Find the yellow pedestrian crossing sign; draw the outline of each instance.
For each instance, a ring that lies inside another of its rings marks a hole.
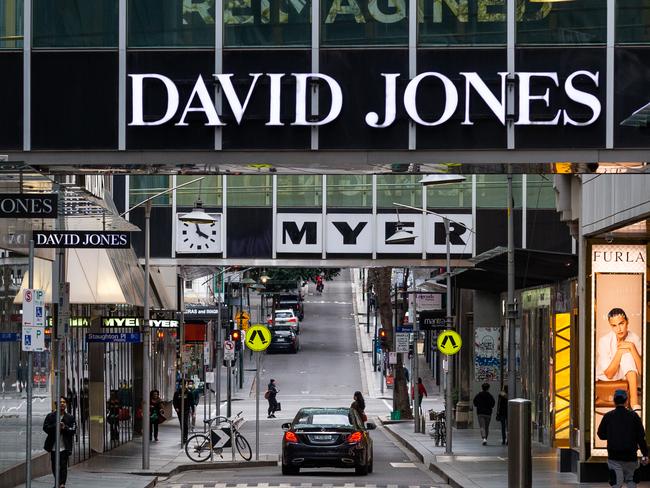
[[[445,330],[438,336],[437,343],[438,350],[442,353],[446,355],[452,355],[457,353],[461,348],[462,344],[462,340],[460,335],[456,332],[452,330]]]
[[[267,327],[261,324],[256,324],[250,327],[249,327],[246,333],[245,346],[253,351],[262,351],[268,348],[271,342],[271,332]]]

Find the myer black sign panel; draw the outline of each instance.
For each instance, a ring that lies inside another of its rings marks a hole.
[[[34,247],[39,248],[130,248],[130,232],[98,231],[34,231],[33,235]]]
[[[0,218],[56,218],[57,214],[58,194],[25,194],[4,194],[0,195]]]
[[[136,317],[102,317],[102,327],[122,327],[131,328],[138,327],[143,323],[143,319]],[[179,321],[174,319],[149,319],[149,326],[159,328],[178,328],[179,324]]]

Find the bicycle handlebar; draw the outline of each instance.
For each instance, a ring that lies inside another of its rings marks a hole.
[[[240,411],[231,419],[227,417],[223,416],[219,416],[208,419],[204,419],[204,423],[208,424],[216,421],[219,422],[226,422],[231,423],[244,412]]]

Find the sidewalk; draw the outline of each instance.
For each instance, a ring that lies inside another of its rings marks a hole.
[[[432,438],[427,434],[415,433],[413,421],[391,422],[387,416],[379,418],[384,428],[413,453],[430,469],[438,474],[452,486],[467,488],[501,488],[507,485],[508,468],[507,463],[507,446],[501,446],[500,424],[493,419],[487,446],[482,446],[479,429],[453,429],[453,456],[445,455],[445,447],[435,447]],[[353,300],[358,338],[361,345],[363,362],[367,379],[369,396],[376,398],[392,398],[392,390],[385,389],[382,396],[381,389],[381,373],[373,371],[372,358],[372,339],[374,335],[374,324],[371,319],[370,335],[366,331],[366,311],[365,294],[361,293],[363,285],[359,279],[358,270],[352,269]],[[549,488],[579,487],[584,488],[604,488],[610,486],[606,483],[586,484],[577,483],[575,474],[558,472],[556,449],[545,447],[533,442],[533,486],[543,486]],[[419,356],[419,371],[429,395],[422,403],[422,408],[425,415],[429,409],[440,411],[444,409],[444,394],[434,382],[428,365],[422,356]],[[431,425],[427,418],[427,432]]]

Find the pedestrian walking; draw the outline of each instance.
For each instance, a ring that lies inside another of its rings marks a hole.
[[[508,386],[504,384],[504,386],[498,397],[497,405],[496,420],[501,423],[502,445],[507,445],[508,415]]]
[[[183,388],[181,383],[174,394],[172,403],[178,417],[181,430],[181,436],[183,445],[187,442],[189,427],[189,420],[193,404],[193,397],[191,393],[187,388]],[[185,385],[187,385],[186,381]]]
[[[120,435],[119,428],[120,412],[121,406],[118,393],[118,390],[111,390],[109,399],[106,405],[107,419],[110,429],[110,440],[113,447],[118,444]]]
[[[268,413],[267,418],[276,418],[274,414],[278,409],[278,403],[276,397],[279,390],[276,385],[274,379],[270,379],[270,381],[267,387],[267,392],[265,393],[265,397],[268,401],[269,404],[268,409]]]
[[[603,417],[597,432],[599,439],[607,441],[608,465],[610,476],[609,485],[615,488],[621,488],[625,482],[628,488],[635,488],[639,482],[638,471],[637,448],[642,452],[641,464],[648,465],[648,447],[646,441],[644,428],[640,417],[633,411],[627,409],[625,405],[628,399],[627,391],[623,390],[615,390],[614,397],[615,409],[606,413]]]
[[[187,389],[192,399],[191,414],[191,424],[194,429],[196,422],[196,408],[199,404],[200,400],[200,394],[198,390],[195,386],[194,380],[188,380],[188,384]]]
[[[159,425],[166,420],[162,408],[162,403],[158,389],[153,389],[150,394],[150,422],[151,426],[150,431],[150,442],[153,439],[156,443],[158,440]]]
[[[73,448],[73,441],[76,431],[76,425],[75,418],[67,412],[67,402],[65,397],[59,398],[60,423],[58,427],[60,431],[59,478],[59,488],[64,488],[67,480],[67,474],[68,460]],[[57,429],[56,416],[56,410],[46,416],[43,426],[43,430],[47,435],[44,446],[44,450],[50,452],[52,471],[56,483],[56,433]]]
[[[367,422],[367,416],[365,413],[365,408],[366,404],[362,394],[360,391],[355,391],[353,397],[353,401],[350,407],[357,412],[359,416],[364,423]]]
[[[420,411],[421,409],[421,404],[424,396],[428,397],[428,394],[421,377],[418,377],[417,383],[418,395],[418,403],[417,407]],[[413,385],[411,389],[411,394],[412,400],[414,400],[415,392],[415,388]],[[415,409],[415,404],[414,407]]]
[[[480,427],[483,446],[487,445],[487,441],[489,432],[489,426],[495,402],[494,397],[489,392],[490,385],[487,383],[482,383],[482,391],[477,394],[473,399],[473,403],[477,411],[477,415]]]

